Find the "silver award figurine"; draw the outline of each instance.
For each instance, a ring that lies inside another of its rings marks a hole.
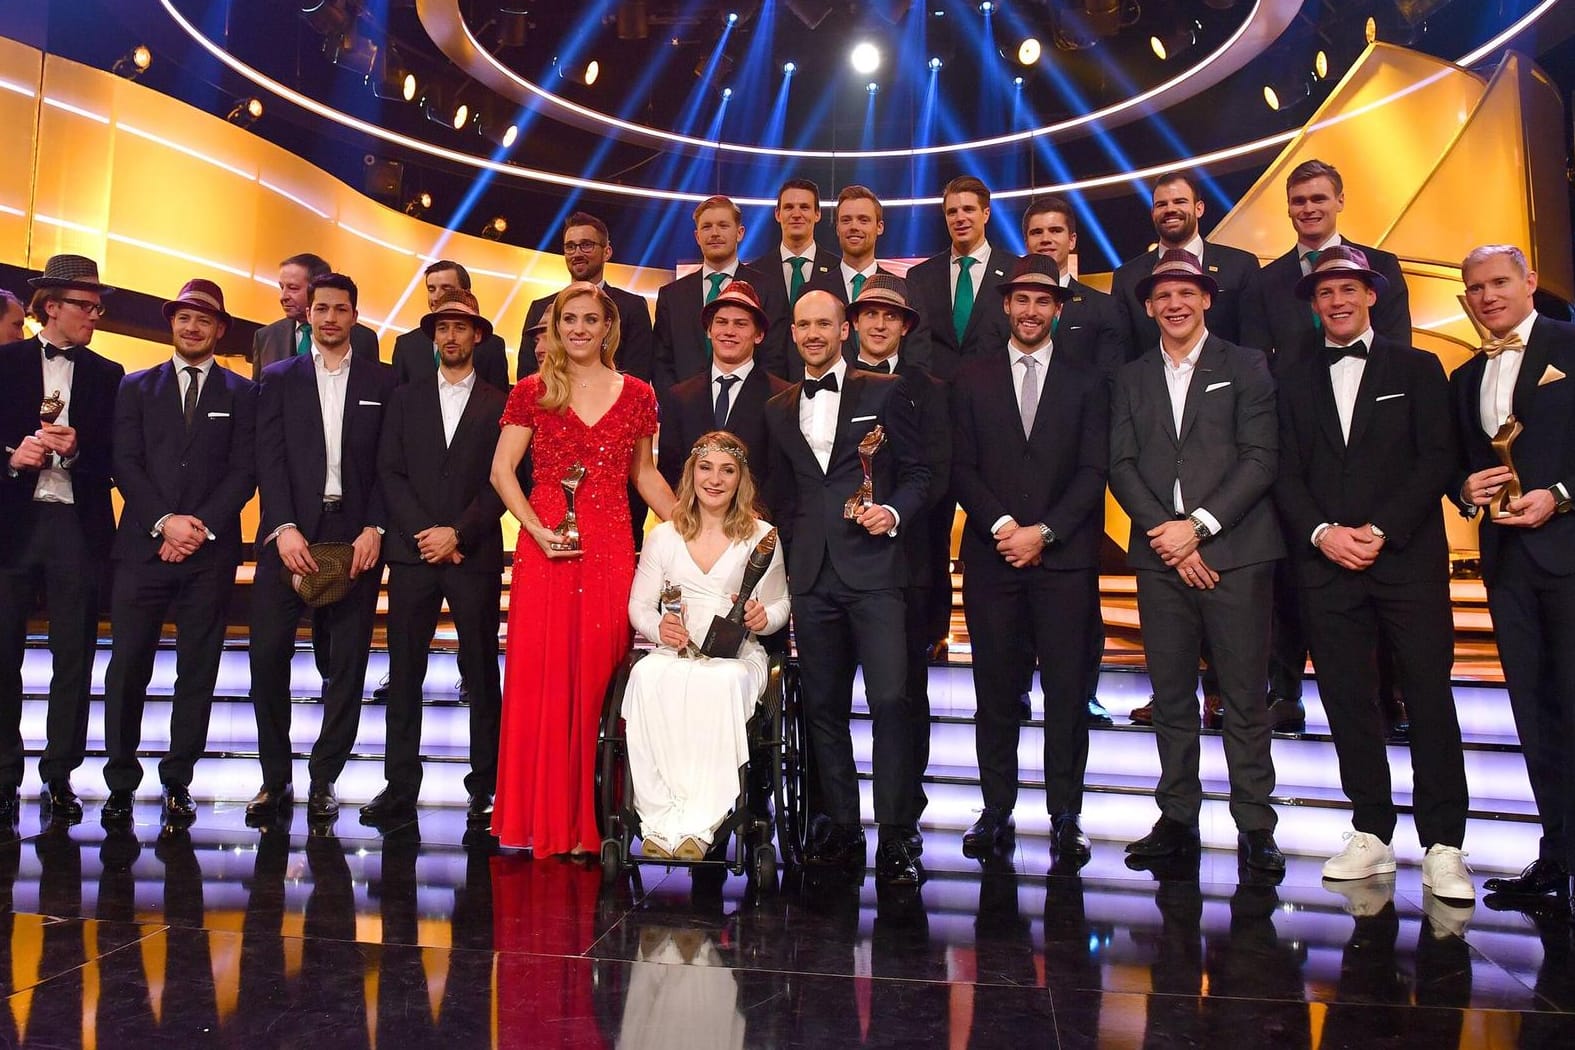
[[[587,472],[582,463],[575,462],[564,475],[560,483],[565,497],[566,511],[564,518],[553,531],[561,538],[550,545],[555,551],[581,551],[581,537],[576,514],[575,495]]]
[[[659,607],[664,614],[673,614],[683,621],[684,613],[682,590],[680,584],[664,579],[659,596]],[[699,658],[702,654],[691,641],[677,651],[679,658]]]
[[[872,471],[873,457],[886,443],[886,435],[882,425],[877,424],[859,443],[858,450],[864,477],[859,489],[845,503],[843,514],[844,519],[853,520],[865,509],[874,505]]]

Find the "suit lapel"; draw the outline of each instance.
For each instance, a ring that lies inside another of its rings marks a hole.
[[[1173,446],[1179,447],[1180,443],[1170,399],[1167,374],[1168,364],[1162,346],[1146,352],[1145,361],[1149,362],[1141,374],[1143,384],[1148,387],[1148,397],[1155,413],[1163,419],[1162,431],[1166,434]]]
[[[1391,357],[1376,337],[1359,383],[1353,410],[1352,422],[1347,447],[1353,448],[1358,445],[1373,414],[1377,392],[1383,388],[1387,380]]]
[[[1196,365],[1194,374],[1189,384],[1184,404],[1183,414],[1178,443],[1184,443],[1196,417],[1202,399],[1215,377],[1222,355],[1215,345],[1215,337],[1210,336],[1205,342]]]
[[[1340,426],[1337,402],[1334,394],[1331,373],[1327,367],[1316,369],[1312,394],[1314,402],[1316,418],[1331,448],[1338,450],[1343,455],[1348,446]]]
[[[841,393],[833,441],[826,472],[829,474],[838,461],[839,457],[847,453],[848,436],[847,432],[856,408],[856,403],[866,381],[864,376],[855,368],[850,367],[845,370],[843,388]]]
[[[802,430],[801,422],[802,382],[791,387],[791,394],[786,400],[785,410],[787,418],[785,430],[788,435],[787,449],[791,455],[804,459],[819,469],[819,464]]]
[[[991,368],[991,384],[995,387],[999,405],[1003,406],[1000,417],[1004,428],[1014,443],[1026,445],[1029,439],[1023,434],[1020,415],[1017,409],[1019,400],[1014,388],[1015,379],[1013,373],[1016,366],[1016,352],[1008,347]],[[1040,406],[1044,405],[1049,385],[1047,376],[1041,381]],[[1047,413],[1038,412],[1035,417],[1034,430],[1038,430],[1040,419]],[[1057,356],[1052,352],[1052,363]]]
[[[976,329],[981,323],[986,310],[993,305],[999,309],[999,302],[994,294],[994,290],[999,282],[1005,279],[1004,269],[997,260],[1002,253],[993,247],[988,262],[980,267],[973,306],[959,348],[972,337]]]
[[[1512,397],[1512,411],[1518,419],[1524,421],[1527,417],[1538,385],[1548,362],[1548,353],[1545,340],[1546,326],[1540,320],[1533,323],[1530,339],[1523,353],[1523,358]]]

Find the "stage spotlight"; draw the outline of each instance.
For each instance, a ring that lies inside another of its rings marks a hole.
[[[480,236],[486,239],[497,241],[505,234],[508,228],[507,220],[502,215],[491,218],[480,231]]]
[[[943,66],[942,58],[937,57],[931,57],[928,63],[928,67],[932,73],[940,70]]]
[[[649,32],[649,21],[646,0],[623,0],[619,3],[616,19],[618,39],[628,41],[647,39]]]
[[[872,81],[867,84],[866,88],[867,92],[871,95],[878,93],[879,89],[878,83]]]
[[[724,102],[729,101],[733,95],[733,89],[730,87],[725,87],[721,93],[721,97]]]
[[[458,92],[437,84],[429,85],[423,101],[423,107],[426,117],[433,122],[458,130],[463,128],[470,119],[470,107],[458,99]]]
[[[854,46],[850,53],[850,62],[855,72],[861,75],[869,75],[875,73],[880,68],[882,57],[880,50],[873,42],[863,41]]]
[[[301,16],[313,30],[326,36],[341,35],[349,32],[364,5],[364,0],[302,0],[300,7]]]
[[[114,63],[112,70],[115,74],[134,81],[150,68],[152,60],[151,50],[145,45],[137,45]]]
[[[264,109],[262,101],[255,97],[246,97],[238,100],[229,112],[226,117],[229,122],[243,128],[248,127],[263,115]]]
[[[523,47],[527,41],[530,27],[529,11],[523,4],[511,3],[499,8],[497,18],[497,45],[498,49]]]
[[[994,3],[989,0],[984,0],[979,5],[979,9],[982,14],[988,15],[992,13],[995,7]]]
[[[1020,64],[1026,66],[1031,66],[1038,62],[1041,56],[1042,49],[1040,41],[1032,36],[1022,40],[1017,50],[1017,59]]]
[[[408,68],[404,67],[390,51],[385,54],[382,70],[373,78],[372,85],[374,94],[379,98],[391,101],[413,102],[417,96],[418,86],[417,78]]]
[[[476,123],[479,133],[487,140],[504,149],[512,148],[518,138],[519,128],[516,123],[499,118],[491,112],[484,112],[478,116]]]
[[[593,60],[587,64],[583,77],[583,81],[586,86],[590,86],[594,85],[599,77],[600,71],[599,61]]]
[[[1016,76],[1013,80],[1014,85],[1018,88],[1021,88],[1024,84],[1024,78],[1021,76]]]
[[[732,26],[736,25],[739,19],[739,15],[735,12],[729,12],[726,17],[726,21],[727,25]]]
[[[1302,74],[1292,71],[1265,84],[1263,88],[1263,99],[1271,110],[1278,112],[1291,109],[1310,97],[1310,87],[1306,79]]]
[[[1372,44],[1376,42],[1378,37],[1378,28],[1376,18],[1370,16],[1366,18],[1364,25],[1364,38],[1367,44]]]
[[[789,61],[784,63],[782,70],[783,74],[787,76],[793,76],[797,71],[796,63]]]
[[[370,76],[376,66],[380,49],[377,43],[360,34],[354,32],[325,39],[322,52],[333,64],[357,74],[364,79]]]
[[[1185,22],[1178,25],[1167,33],[1151,35],[1149,41],[1151,51],[1159,60],[1164,61],[1178,56],[1193,46],[1197,38],[1197,32],[1200,27],[1195,22]]]
[[[1313,68],[1315,77],[1319,80],[1327,79],[1329,69],[1329,59],[1327,51],[1320,48],[1315,55]]]
[[[429,192],[423,191],[408,201],[403,209],[406,214],[416,218],[421,218],[430,210],[433,204],[433,198]]]

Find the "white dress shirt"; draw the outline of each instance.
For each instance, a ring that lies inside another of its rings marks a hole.
[[[991,247],[987,239],[983,239],[974,249],[967,253],[967,257],[976,260],[976,264],[969,268],[969,278],[972,284],[976,303],[978,302],[983,273],[988,266],[991,253]],[[955,305],[959,274],[961,270],[958,260],[963,257],[952,250],[949,259],[950,302]]]
[[[1345,356],[1330,367],[1330,379],[1333,390],[1343,439],[1348,443],[1358,392],[1367,360],[1359,357]],[[1354,341],[1361,341],[1371,353],[1375,333],[1370,326]],[[1332,347],[1349,345],[1327,341],[1326,346]]]
[[[464,378],[456,383],[450,383],[440,368],[437,378],[440,409],[445,438],[445,447],[451,446],[454,436],[475,384],[476,374],[473,368]]]
[[[872,260],[868,267],[861,270],[852,268],[844,261],[839,266],[848,302],[853,302],[856,297],[854,292],[853,283],[855,277],[861,275],[867,280],[878,272],[878,261]]]
[[[74,361],[62,354],[51,359],[40,349],[44,393],[46,397],[57,393],[66,404],[56,421],[57,425],[70,426],[71,388],[74,375]],[[74,493],[69,470],[62,468],[63,459],[52,453],[40,470],[35,486],[33,500],[40,502],[74,504]],[[41,345],[48,345],[40,338]]]
[[[729,372],[719,367],[713,359],[710,378],[709,397],[714,414],[722,389],[717,379],[725,375],[735,376],[738,381],[729,387],[729,418],[738,398],[742,386],[752,372],[756,361],[752,357]]]
[[[1492,438],[1513,411],[1513,394],[1524,358],[1524,350],[1507,349],[1496,357],[1487,361],[1483,374],[1479,394],[1480,422],[1485,433]],[[1528,344],[1537,314],[1533,311],[1512,331]]]
[[[325,502],[342,498],[344,491],[342,479],[343,429],[346,406],[348,375],[354,353],[347,353],[338,369],[331,371],[327,368],[321,351],[314,341],[312,352],[317,389],[323,423],[327,463],[323,496]]]
[[[711,275],[718,273],[726,274],[728,279],[719,286],[719,292],[729,286],[735,278],[739,263],[736,256],[721,268],[714,268],[707,264],[702,264],[700,271],[701,277],[700,292],[702,305],[706,302],[710,292],[711,283],[709,279]]]
[[[803,279],[806,286],[813,277],[814,262],[816,257],[817,243],[812,240],[801,254],[796,255],[784,244],[779,244],[781,267],[784,279],[784,288],[791,290],[794,270],[791,260],[801,257],[809,261],[803,269]]]
[[[823,472],[827,472],[834,443],[841,396],[846,389],[848,367],[846,359],[839,356],[831,367],[820,378],[830,375],[836,375],[838,388],[836,392],[821,390],[813,398],[800,396],[799,417],[800,429]],[[900,525],[900,516],[892,506],[882,504],[890,513]],[[898,531],[895,525],[886,535],[895,537]]]
[[[1343,238],[1336,232],[1318,246],[1310,248],[1298,241],[1295,247],[1300,268],[1304,277],[1312,271],[1312,263],[1307,259],[1308,252],[1316,252],[1321,253],[1332,247],[1343,244]]]
[[[1036,373],[1041,402],[1044,394],[1047,371],[1053,351],[1053,344],[1049,341],[1031,353],[1025,353],[1013,338],[1009,342],[1010,372],[1014,394],[1014,406],[1021,404],[1023,383],[1028,369],[1022,364],[1024,358],[1032,358],[1037,366]],[[991,526],[990,531],[993,536],[1008,522],[1013,520],[1011,515],[1001,515]]]
[[[1201,350],[1208,337],[1207,328],[1201,330],[1194,344],[1179,363],[1161,349],[1161,354],[1176,434],[1180,437],[1185,406],[1191,383],[1194,377]],[[1221,528],[1217,518],[1199,506],[1190,513],[1204,524],[1211,535],[1218,534]],[[1173,510],[1180,515],[1189,514],[1185,507],[1179,473],[1173,490]]]

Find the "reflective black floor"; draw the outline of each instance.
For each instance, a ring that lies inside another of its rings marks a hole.
[[[1117,843],[1095,842],[1095,860],[1079,873],[1051,874],[1043,843],[1027,839],[990,873],[961,857],[957,832],[930,832],[925,849],[931,877],[916,894],[879,892],[872,878],[814,883],[792,878],[764,894],[738,876],[719,882],[650,866],[608,889],[597,867],[464,849],[462,813],[436,810],[382,837],[343,815],[334,834],[308,835],[301,812],[292,828],[263,834],[244,827],[239,805],[205,806],[192,832],[161,836],[155,823],[110,836],[95,823],[41,830],[31,803],[16,836],[0,843],[0,1045],[51,1047],[445,1047],[1195,1047],[1557,1047],[1575,1047],[1575,985],[1569,922],[1557,908],[1540,915],[1451,908],[1421,896],[1417,871],[1403,868],[1395,882],[1325,890],[1314,859],[1296,859],[1279,886],[1239,878],[1233,854],[1208,852],[1188,870],[1131,871]]]

